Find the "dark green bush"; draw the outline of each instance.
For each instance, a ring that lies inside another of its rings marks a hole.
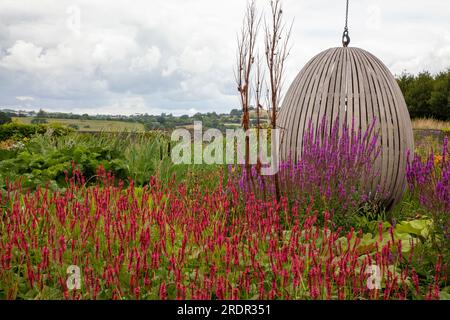
[[[12,121],[11,117],[7,114],[3,112],[0,112],[0,125],[12,122]]]
[[[432,118],[445,121],[450,120],[450,69],[446,70],[446,71],[433,75],[428,72],[422,72],[417,75],[414,75],[405,73],[398,77],[397,81],[403,93],[411,118]]]
[[[32,188],[49,184],[52,189],[62,188],[66,186],[65,175],[66,171],[70,172],[74,162],[87,179],[94,177],[99,166],[103,166],[105,170],[113,172],[118,178],[126,179],[128,175],[128,171],[123,156],[123,149],[126,147],[120,141],[101,136],[83,135],[73,134],[65,136],[45,135],[36,135],[28,142],[22,150],[18,151],[14,158],[8,159],[0,162],[0,187],[5,184],[5,179],[14,180],[22,176],[24,186]]]
[[[42,118],[34,118],[31,120],[31,124],[46,124],[49,122],[46,119]]]
[[[68,127],[71,128],[75,130],[79,130],[79,126],[76,124],[69,124]]]
[[[54,136],[64,136],[73,131],[73,129],[54,124],[48,125],[44,125],[22,124],[14,122],[0,125],[0,141],[6,140],[8,139],[21,140],[25,138],[30,138],[36,134],[43,134],[48,133]]]

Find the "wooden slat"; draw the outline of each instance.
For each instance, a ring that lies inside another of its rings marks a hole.
[[[393,119],[394,125],[394,141],[396,144],[394,148],[395,152],[395,156],[399,165],[399,169],[397,171],[395,188],[396,200],[402,197],[406,184],[406,177],[403,173],[406,169],[406,154],[408,150],[413,151],[414,149],[414,145],[412,127],[410,124],[409,115],[403,96],[399,87],[393,76],[380,60],[368,52],[365,52],[366,55],[370,55],[372,58],[383,70],[382,74],[387,83],[393,101],[390,106],[395,116]],[[395,107],[397,106],[404,106],[402,107]]]
[[[316,127],[316,131],[319,124],[327,112],[328,101],[331,99],[329,92],[331,87],[335,85],[332,81],[333,75],[336,71],[337,60],[339,59],[339,51],[336,47],[333,51],[333,56],[326,68],[327,72],[326,77],[322,80],[322,84],[319,88],[320,92],[317,93],[321,96],[320,104],[317,106],[319,110],[317,117],[312,119],[312,120]]]
[[[389,138],[387,131],[386,119],[384,110],[388,107],[383,99],[383,90],[380,84],[380,72],[364,54],[364,52],[361,52],[362,59],[364,60],[368,70],[369,70],[369,78],[370,84],[373,90],[372,99],[373,113],[373,117],[376,117],[375,127],[379,135],[378,144],[381,148],[381,153],[376,166],[378,168],[382,168],[379,179],[375,180],[375,186],[377,185],[381,186],[381,192],[385,193],[386,192],[390,193],[391,185],[387,181],[389,173],[388,166],[389,168],[389,155],[388,142]]]
[[[325,60],[329,53],[330,52],[325,51],[322,56],[313,63],[310,70],[309,75],[305,73],[305,77],[301,84],[302,86],[300,91],[298,95],[298,99],[294,101],[297,106],[297,112],[295,112],[292,120],[293,122],[293,130],[292,135],[290,141],[290,149],[294,156],[294,159],[296,162],[301,154],[301,145],[302,139],[299,143],[299,135],[301,123],[302,123],[300,119],[306,119],[305,115],[307,111],[307,100],[311,91],[312,86],[317,76],[318,71]]]
[[[282,111],[284,108],[286,115],[286,122],[280,122],[281,126],[286,130],[286,139],[282,145],[281,151],[281,155],[284,156],[284,160],[289,158],[291,152],[294,161],[297,161],[297,157],[298,155],[295,148],[291,148],[294,140],[295,142],[298,136],[297,131],[292,129],[295,126],[297,126],[299,118],[303,109],[303,103],[304,99],[302,94],[307,92],[307,86],[309,83],[308,79],[310,80],[313,76],[314,72],[318,67],[317,61],[322,61],[322,59],[326,54],[326,52],[322,52],[310,61],[305,68],[302,69],[296,79],[290,87],[289,91],[292,91],[292,98],[285,103],[283,101]],[[280,114],[285,113],[281,111]]]
[[[309,100],[304,105],[306,106],[305,111],[302,118],[299,122],[298,132],[303,134],[297,134],[297,140],[295,146],[300,153],[302,152],[303,148],[303,139],[299,139],[308,131],[309,122],[319,111],[317,107],[316,100],[320,95],[319,89],[323,84],[325,76],[327,72],[328,68],[322,66],[332,66],[332,62],[334,59],[334,53],[339,50],[328,50],[323,65],[318,64],[319,67],[317,72],[318,76],[313,87],[309,96]],[[313,122],[316,132],[318,128],[314,122]]]
[[[387,192],[394,195],[396,186],[398,170],[394,169],[399,160],[395,151],[397,142],[393,124],[392,112],[392,108],[395,104],[393,102],[392,93],[389,89],[389,85],[384,76],[384,72],[382,67],[363,51],[362,54],[366,56],[368,62],[375,71],[378,91],[381,95],[382,102],[382,107],[378,108],[380,111],[381,123],[383,132],[381,136],[383,138],[382,145],[383,151],[382,149],[383,164],[381,168],[383,168],[381,184],[384,188],[383,192]]]

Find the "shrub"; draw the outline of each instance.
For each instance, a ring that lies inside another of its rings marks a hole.
[[[418,193],[420,203],[425,206],[430,210],[437,213],[444,212],[450,213],[450,162],[448,150],[448,137],[445,137],[443,143],[441,155],[435,155],[433,151],[429,155],[427,160],[423,162],[420,155],[415,154],[412,161],[408,161],[407,170],[407,176],[410,189],[414,192]],[[408,159],[410,160],[410,155],[408,155]]]
[[[101,165],[105,168],[114,172],[119,178],[126,179],[128,175],[128,171],[123,156],[123,151],[126,147],[126,142],[103,135],[98,136],[73,134],[65,136],[41,135],[36,135],[26,144],[24,149],[18,152],[14,158],[6,160],[0,162],[0,185],[5,183],[6,178],[13,180],[23,177],[23,186],[33,188],[40,186],[50,185],[52,189],[61,188],[67,186],[65,179],[65,172],[71,169],[73,161],[77,163],[81,171],[88,180],[95,176],[97,167]]]
[[[1,125],[12,122],[12,120],[10,116],[3,112],[0,112],[0,125]]]
[[[76,124],[69,124],[68,127],[71,128],[75,130],[79,130],[79,126]]]
[[[130,172],[130,177],[136,184],[141,185],[147,184],[151,176],[163,170],[167,170],[173,167],[168,150],[169,148],[169,141],[168,137],[161,133],[155,132],[149,132],[146,134],[140,134],[133,138],[133,141],[127,147],[124,152],[125,159]]]
[[[50,125],[35,125],[23,124],[12,122],[0,126],[0,141],[9,139],[18,140],[22,140],[25,138],[30,138],[36,134],[43,134],[47,133],[56,136],[61,136],[66,135],[73,131],[72,129],[58,125],[54,124]]]
[[[41,126],[22,124],[17,123],[13,122],[15,123],[11,123],[5,124],[0,126],[0,141],[9,139],[13,139],[20,140],[24,138],[29,138],[33,135],[37,133],[44,133]]]
[[[46,124],[49,122],[44,118],[36,118],[38,117],[34,118],[31,120],[31,124]]]
[[[421,205],[427,208],[429,212],[433,217],[434,222],[436,226],[436,231],[438,235],[443,235],[448,250],[450,246],[450,179],[450,162],[448,148],[448,137],[446,136],[443,143],[441,155],[435,155],[433,151],[429,155],[427,160],[423,161],[420,155],[415,154],[412,160],[408,154],[408,159],[407,172],[407,177],[410,190],[418,198]]]

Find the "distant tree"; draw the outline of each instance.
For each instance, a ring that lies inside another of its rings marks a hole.
[[[432,116],[431,108],[430,103],[431,96],[431,92],[433,88],[433,79],[429,72],[423,72],[418,74],[413,82],[409,85],[405,94],[405,99],[409,109],[411,117],[415,118],[420,117],[428,117]]]
[[[12,122],[12,118],[7,114],[3,112],[0,112],[0,125]]]
[[[450,119],[450,69],[446,72],[442,72],[436,75],[434,80],[430,98],[429,100],[430,110],[434,118],[441,120],[446,120]]]
[[[169,129],[170,130],[175,128],[176,126],[176,124],[172,121],[167,121],[164,127],[165,129]]]
[[[163,113],[161,115],[156,117],[156,121],[163,125],[165,124],[167,117],[166,119],[166,115],[167,114]]]
[[[47,114],[43,109],[40,109],[38,113],[36,115],[37,118],[44,118],[48,115]]]
[[[204,117],[201,113],[196,113],[195,115],[194,113],[193,119],[196,121],[202,121]]]
[[[42,109],[40,109],[36,115],[31,121],[31,124],[46,124],[47,122],[46,117],[49,115]]]
[[[414,75],[404,72],[397,78],[397,83],[398,83],[400,88],[404,95],[406,95],[411,85],[415,80],[415,79]]]
[[[447,69],[447,71],[441,72],[433,76],[428,72],[422,72],[415,76],[407,73],[404,73],[396,79],[405,98],[411,118],[416,118],[420,117],[433,118],[446,121],[450,120],[450,69]]]
[[[231,116],[240,116],[238,117],[242,116],[242,110],[236,109],[232,109],[230,113]]]

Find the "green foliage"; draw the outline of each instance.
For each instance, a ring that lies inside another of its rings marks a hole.
[[[5,179],[15,180],[21,177],[23,186],[32,188],[48,185],[53,190],[67,187],[65,172],[72,170],[72,163],[76,163],[85,177],[87,186],[96,182],[96,170],[100,165],[122,180],[133,179],[136,186],[135,193],[140,196],[147,188],[141,187],[148,183],[151,176],[155,175],[164,186],[169,186],[175,175],[177,183],[182,181],[186,182],[188,194],[198,188],[205,194],[217,187],[223,177],[226,184],[228,170],[227,166],[181,165],[173,165],[170,155],[172,146],[168,136],[162,132],[148,132],[144,134],[82,134],[66,128],[46,125],[19,125],[14,122],[0,126],[0,137],[19,140],[21,147],[14,151],[9,151],[3,158],[0,149],[0,199],[4,198]],[[407,193],[400,204],[388,213],[374,203],[369,203],[358,209],[358,214],[346,216],[340,224],[346,229],[354,228],[361,231],[361,241],[357,246],[357,251],[361,254],[375,254],[377,245],[385,245],[393,237],[401,242],[401,252],[396,252],[396,246],[393,249],[394,254],[403,254],[403,264],[411,257],[411,263],[407,265],[415,270],[419,276],[420,286],[425,288],[434,281],[433,276],[437,257],[442,257],[442,261],[448,261],[450,245],[449,240],[434,236],[435,223],[429,216],[429,210],[422,206],[415,194]],[[62,294],[49,287],[45,287],[40,291],[26,291],[24,282],[18,278],[10,281],[18,285],[18,298],[28,299],[38,297],[58,297]],[[195,266],[203,249],[195,248],[189,253],[188,266]],[[327,207],[318,199],[311,209],[320,211],[336,209],[337,204]],[[442,298],[450,297],[449,287],[444,283],[438,283]],[[347,238],[338,238],[344,251],[347,249]],[[240,214],[241,207],[230,207],[233,213]],[[167,278],[167,267],[157,277]],[[0,282],[0,298],[6,297]],[[261,261],[262,266],[269,269],[269,262]],[[191,203],[201,202],[200,197],[196,197]],[[174,248],[179,248],[181,240],[174,243]],[[356,232],[350,244],[355,245]],[[286,227],[285,233],[291,232],[290,228]],[[168,291],[174,290],[173,286],[168,286]],[[179,189],[173,188],[173,193],[177,193]],[[407,296],[414,299],[421,296]],[[214,208],[207,215],[214,213]],[[124,282],[129,283],[128,277]]]
[[[10,123],[12,120],[10,116],[3,112],[0,112],[0,125],[7,124],[5,123]]]
[[[408,223],[404,222],[399,225],[399,230],[409,232],[417,237],[421,238],[423,245],[419,251],[422,260],[415,265],[418,272],[424,276],[428,274],[434,268],[436,256],[441,255],[444,261],[450,261],[450,237],[446,236],[442,227],[446,224],[439,218],[448,219],[445,214],[439,215],[433,215],[428,208],[422,205],[419,200],[418,195],[409,191],[403,196],[403,200],[389,213],[391,221],[409,221]],[[416,222],[422,220],[422,225]],[[427,224],[425,230],[423,224]]]
[[[34,125],[27,125],[15,123],[9,123],[0,126],[0,141],[11,139],[19,140],[25,138],[29,138],[33,135],[37,133],[44,133],[43,127]]]
[[[76,124],[69,124],[68,127],[71,128],[75,130],[79,130],[79,126]]]
[[[40,109],[36,115],[37,118],[45,118],[47,115],[47,113],[42,109]]]
[[[12,122],[6,124],[0,125],[0,141],[6,140],[8,139],[21,140],[25,138],[30,138],[36,134],[46,134],[59,137],[66,135],[73,131],[72,129],[58,125],[53,124],[51,125],[29,125]]]
[[[220,173],[227,171],[225,166],[215,165],[208,166],[191,164],[184,164],[174,165],[171,158],[171,151],[173,144],[166,133],[158,132],[149,132],[145,134],[140,134],[135,136],[131,135],[126,138],[129,142],[124,152],[124,156],[129,174],[129,176],[135,183],[135,185],[146,185],[149,181],[151,176],[156,175],[160,181],[166,183],[170,182],[174,177],[177,184],[182,181],[191,186],[200,185],[205,188],[210,188],[217,187]]]
[[[48,122],[45,118],[41,118],[35,117],[37,118],[33,118],[31,121],[31,124],[47,124]]]
[[[433,84],[433,89],[431,93],[430,100],[429,100],[431,111],[437,119],[450,119],[450,102],[449,98],[450,94],[450,74],[441,73],[443,74],[438,75],[435,80]]]
[[[410,254],[414,246],[426,244],[430,241],[430,235],[432,228],[432,220],[428,219],[415,219],[417,220],[403,221],[393,226],[389,222],[381,220],[369,222],[367,226],[369,230],[362,236],[360,244],[358,246],[358,251],[361,253],[369,252],[370,253],[375,251],[377,243],[380,245],[384,245],[393,240],[401,241],[402,254]]]
[[[71,172],[72,163],[77,165],[89,183],[95,175],[100,164],[107,172],[111,171],[115,177],[127,181],[132,179],[137,187],[148,184],[151,176],[157,176],[159,180],[167,183],[175,176],[177,183],[189,177],[195,183],[202,181],[207,181],[209,186],[216,186],[218,179],[216,166],[173,165],[171,158],[171,145],[169,137],[161,132],[149,132],[145,134],[109,134],[105,133],[95,134],[89,134],[77,133],[63,127],[41,126],[11,124],[4,128],[4,136],[9,138],[24,139],[24,147],[18,150],[0,150],[0,188],[5,185],[6,179],[13,180],[22,178],[24,187],[36,188],[38,186],[44,186],[48,183],[53,189],[64,188],[67,184],[65,180],[65,171]],[[27,141],[28,136],[32,139]]]
[[[445,121],[450,119],[450,69],[445,72],[437,73],[439,74],[433,76],[428,72],[423,72],[416,75],[404,74],[399,77],[397,81],[402,91],[411,116],[412,118],[429,117]]]
[[[428,72],[424,72],[419,74],[410,85],[405,93],[405,99],[410,111],[412,117],[424,117],[429,116],[432,114],[430,105],[429,101],[431,97],[431,92],[433,88],[433,78]]]
[[[122,155],[121,155],[126,146],[118,139],[112,139],[102,136],[97,136],[73,134],[65,136],[37,135],[30,140],[22,151],[18,152],[14,158],[6,160],[0,162],[0,184],[4,184],[6,178],[13,180],[19,177],[23,177],[23,186],[32,188],[49,184],[52,189],[60,188],[66,186],[65,176],[65,172],[70,171],[74,162],[77,165],[88,180],[95,176],[97,168],[101,165],[108,171],[114,172],[117,177],[126,180],[128,172]]]
[[[194,121],[203,121],[203,128],[216,128],[224,131],[229,125],[239,125],[241,121],[242,111],[234,108],[229,114],[225,113],[217,114],[216,112],[198,113],[192,116],[187,115],[175,116],[171,114],[162,113],[161,115],[157,115],[139,114],[127,116],[123,115],[116,116],[106,115],[91,115],[85,114],[81,115],[77,114],[56,112],[46,112],[42,110],[36,113],[31,113],[33,124],[52,123],[56,121],[61,121],[61,123],[67,124],[71,121],[80,128],[87,128],[83,121],[93,121],[93,124],[90,125],[94,131],[103,131],[101,130],[96,130],[96,122],[101,121],[107,121],[111,123],[113,127],[119,127],[120,123],[127,122],[127,126],[123,126],[123,131],[131,127],[140,127],[142,125],[147,131],[160,130],[171,130],[180,127],[187,127],[192,126]],[[251,107],[250,118],[254,124],[256,115],[255,111]],[[28,123],[31,117],[24,117],[20,122]],[[262,121],[267,120],[267,114],[263,112],[261,116]],[[20,117],[20,113],[16,113],[8,114],[9,116]],[[131,125],[133,122],[136,126]]]
[[[130,178],[138,185],[142,185],[146,184],[151,176],[165,167],[171,165],[169,149],[169,140],[167,136],[162,133],[157,132],[153,134],[139,135],[134,138],[128,138],[132,140],[131,142],[125,150],[124,155],[128,170],[130,173]]]

